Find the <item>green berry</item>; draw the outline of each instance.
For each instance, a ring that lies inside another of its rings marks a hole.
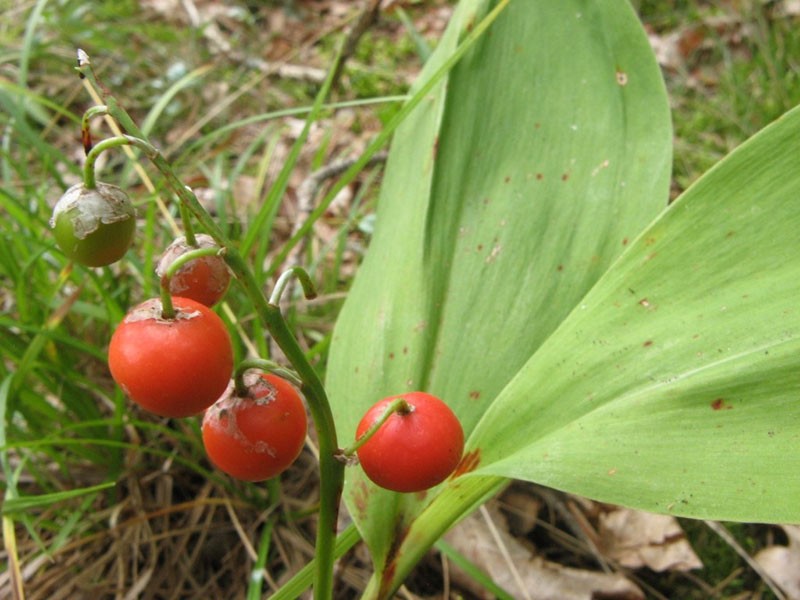
[[[78,184],[68,189],[56,204],[50,222],[58,246],[67,257],[81,264],[92,267],[106,266],[122,258],[132,243],[135,231],[135,210],[126,193],[118,187],[108,184],[98,183],[95,188],[88,188],[83,184]]]

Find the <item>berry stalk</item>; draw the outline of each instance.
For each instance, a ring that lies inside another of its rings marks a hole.
[[[341,450],[339,454],[340,460],[349,461],[355,455],[359,448],[365,444],[383,425],[393,414],[397,413],[402,415],[407,414],[413,411],[414,407],[407,402],[404,398],[398,397],[386,406],[383,413],[374,422],[362,435],[358,437],[354,443],[350,446]]]
[[[160,295],[162,307],[162,318],[167,319],[173,319],[175,315],[170,287],[170,282],[172,278],[182,266],[194,259],[214,255],[225,254],[221,248],[199,248],[185,253],[174,260],[160,279]]]
[[[269,300],[270,305],[278,306],[280,302],[283,293],[288,283],[292,277],[296,277],[300,281],[304,296],[308,299],[316,298],[317,294],[315,288],[311,279],[307,272],[301,266],[294,266],[281,274],[276,283]]]
[[[272,373],[281,377],[289,381],[298,387],[302,387],[302,382],[294,372],[289,371],[272,361],[261,358],[246,358],[239,363],[234,373],[234,389],[236,394],[241,396],[246,394],[247,389],[247,385],[244,380],[244,376],[247,371],[255,369],[268,373]]]
[[[82,143],[84,148],[85,154],[88,154],[92,148],[93,144],[89,121],[96,116],[103,116],[107,115],[107,107],[103,105],[90,107],[84,114],[81,123],[81,131]]]
[[[95,189],[97,185],[95,173],[95,167],[96,161],[100,154],[109,149],[122,146],[135,146],[141,148],[148,154],[157,153],[157,149],[143,139],[127,135],[122,135],[105,139],[89,149],[87,153],[83,169],[83,175],[84,187],[87,189]]]

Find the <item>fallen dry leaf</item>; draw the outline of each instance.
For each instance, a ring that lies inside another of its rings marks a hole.
[[[623,508],[616,508],[608,512],[602,513],[599,518],[599,534],[604,554],[609,558],[628,568],[639,568],[645,566],[657,572],[669,570],[680,571],[702,568],[703,564],[692,549],[676,519],[668,515],[661,515]]]
[[[507,532],[503,515],[490,508],[485,511],[473,514],[453,528],[444,538],[447,542],[481,569],[497,584],[514,597],[523,600],[589,600],[600,597],[610,600],[639,600],[644,598],[642,591],[622,575],[566,567],[532,555],[531,551]],[[459,585],[470,588],[475,595],[482,598],[492,598],[482,586],[476,584],[457,569],[451,568],[452,576],[458,579]],[[485,518],[483,514],[489,514],[490,522]]]
[[[800,0],[785,0],[777,4],[777,15],[787,17],[792,17],[800,15]]]
[[[790,600],[800,600],[800,526],[794,525],[784,525],[782,527],[788,537],[788,546],[782,546],[774,545],[762,550],[754,557],[756,561],[772,579],[776,585],[780,587]]]

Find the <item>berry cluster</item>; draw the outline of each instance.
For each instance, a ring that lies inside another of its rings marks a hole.
[[[305,406],[298,391],[287,381],[268,373],[244,386],[234,386],[231,379],[234,369],[233,347],[225,322],[210,308],[222,299],[229,285],[231,275],[219,247],[209,235],[199,234],[190,242],[185,235],[178,238],[163,253],[156,270],[168,295],[147,300],[130,310],[112,335],[108,352],[108,364],[113,378],[131,400],[146,410],[162,417],[190,417],[204,412],[203,439],[210,460],[222,470],[237,478],[252,481],[263,480],[281,473],[296,459],[303,447],[307,426]],[[93,188],[81,183],[69,189],[55,206],[51,222],[58,247],[72,260],[91,267],[106,266],[121,259],[132,244],[135,228],[135,211],[126,193],[116,186],[96,182]]]
[[[129,398],[148,411],[167,418],[202,416],[201,435],[209,461],[228,475],[248,482],[275,478],[298,459],[308,432],[307,410],[313,419],[318,447],[319,495],[315,549],[315,598],[332,598],[335,543],[345,466],[362,463],[365,475],[379,486],[401,493],[424,491],[452,476],[463,452],[464,437],[460,422],[442,400],[418,391],[380,401],[361,420],[353,446],[340,449],[333,413],[324,386],[281,314],[280,300],[290,278],[297,277],[307,298],[315,296],[311,278],[297,265],[280,276],[268,298],[248,262],[194,195],[105,86],[99,83],[87,53],[78,49],[78,73],[106,104],[89,107],[82,120],[82,140],[86,154],[82,183],[71,187],[55,206],[51,222],[57,245],[68,259],[89,267],[105,267],[121,259],[133,244],[136,226],[136,210],[124,190],[95,180],[95,162],[102,151],[125,145],[136,146],[162,176],[167,189],[177,198],[184,233],[165,250],[155,272],[160,282],[160,295],[139,304],[127,313],[112,335],[108,355],[110,373]],[[280,350],[293,371],[258,358],[246,358],[236,365],[228,327],[212,308],[223,299],[233,278],[250,302],[258,320]],[[98,115],[110,119],[113,130],[126,132],[93,144],[88,121]],[[312,122],[318,112],[317,104],[308,119]],[[195,224],[205,233],[194,235]]]
[[[306,405],[296,385],[272,372],[277,366],[258,359],[245,360],[235,370],[233,345],[226,325],[212,307],[223,299],[230,283],[234,265],[223,237],[194,233],[190,211],[180,205],[185,233],[166,248],[155,270],[160,282],[161,296],[144,301],[130,310],[111,336],[107,360],[112,377],[130,399],[144,409],[162,417],[181,418],[203,414],[202,437],[209,460],[221,470],[240,480],[259,481],[278,476],[294,462],[304,446],[307,430]],[[374,405],[358,424],[356,442],[351,448],[337,451],[334,458],[344,463],[360,462],[366,475],[377,485],[398,492],[418,492],[439,484],[453,472],[463,453],[464,437],[459,421],[447,405],[439,399],[421,391],[387,398]],[[132,245],[135,236],[136,210],[121,187],[95,181],[94,164],[100,151],[126,144],[138,146],[153,160],[161,159],[156,149],[143,139],[128,135],[109,138],[92,147],[87,122],[89,115],[104,114],[105,107],[95,107],[84,118],[83,137],[87,154],[83,183],[71,187],[54,206],[51,224],[57,245],[70,260],[91,267],[103,267],[120,260]],[[276,311],[285,280],[281,277],[267,305]],[[307,274],[297,272],[305,289],[311,286]]]

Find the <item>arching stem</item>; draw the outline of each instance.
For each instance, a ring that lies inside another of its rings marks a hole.
[[[85,154],[89,153],[93,146],[89,121],[96,116],[104,116],[108,114],[108,108],[104,105],[97,105],[99,106],[94,106],[85,111],[81,123],[81,136]]]
[[[175,316],[175,312],[171,297],[170,284],[172,278],[178,271],[182,267],[193,260],[207,256],[220,255],[224,255],[225,251],[224,248],[214,247],[191,250],[179,256],[170,264],[161,277],[160,284],[160,295],[162,303],[162,318],[167,319],[173,319]]]
[[[298,378],[296,374],[282,367],[277,363],[266,359],[253,357],[242,360],[234,372],[234,393],[238,396],[245,396],[247,393],[247,386],[244,380],[244,376],[247,371],[255,369],[275,374],[290,381],[298,387],[302,387],[302,381]]]
[[[140,138],[127,135],[123,135],[105,139],[91,148],[87,154],[83,169],[83,176],[84,186],[88,189],[92,189],[96,188],[95,164],[100,154],[109,149],[127,145],[138,147],[142,149],[148,154],[157,153],[157,151],[151,144]]]
[[[343,449],[337,454],[337,458],[342,461],[349,462],[359,449],[381,428],[392,415],[396,413],[402,415],[411,413],[415,409],[404,398],[400,397],[395,399],[386,406],[383,413],[373,423],[351,446]]]
[[[193,260],[209,256],[224,256],[226,252],[225,248],[215,247],[206,247],[202,248],[197,248],[187,251],[176,258],[167,268],[162,276],[162,281],[166,280],[166,286],[169,287],[170,280],[182,267]]]
[[[317,295],[315,287],[309,275],[306,270],[299,266],[294,266],[282,273],[278,279],[269,300],[269,305],[278,306],[282,295],[289,281],[292,277],[296,277],[300,281],[304,294],[307,299],[315,299]]]

